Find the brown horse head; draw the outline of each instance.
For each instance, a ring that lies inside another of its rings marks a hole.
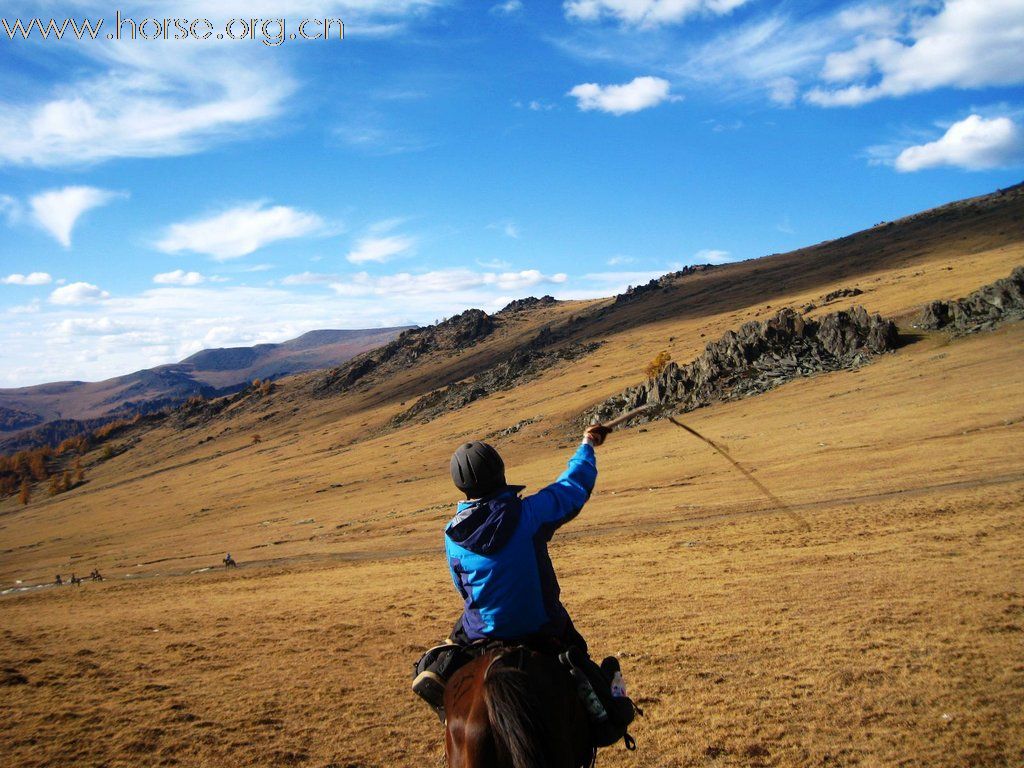
[[[521,648],[499,649],[484,654],[458,671],[450,681],[445,692],[446,728],[446,754],[450,768],[584,768],[593,764],[595,753],[591,745],[588,717],[565,670],[553,656]]]

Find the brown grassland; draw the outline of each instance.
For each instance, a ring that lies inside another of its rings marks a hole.
[[[587,338],[607,341],[594,353],[425,424],[388,431],[382,426],[423,392],[497,359],[548,325],[611,303],[567,302],[525,314],[461,355],[430,357],[368,391],[311,398],[308,375],[285,380],[260,407],[238,408],[188,431],[160,425],[108,462],[89,454],[87,483],[52,500],[40,491],[26,508],[11,497],[0,503],[0,578],[4,587],[101,569],[108,581],[0,597],[0,764],[7,766],[421,766],[441,764],[442,730],[409,689],[411,664],[421,650],[445,636],[460,607],[441,553],[441,530],[455,497],[446,473],[449,453],[458,441],[535,419],[513,435],[495,438],[514,480],[535,489],[558,474],[578,436],[568,423],[591,405],[639,380],[646,364],[663,348],[683,362],[730,327],[846,285],[863,289],[855,302],[899,320],[909,344],[860,369],[797,380],[769,393],[688,413],[683,420],[722,444],[811,524],[801,531],[710,449],[664,421],[615,433],[598,452],[599,485],[582,515],[556,535],[552,550],[566,605],[596,654],[620,653],[632,692],[647,712],[634,728],[640,751],[602,750],[601,766],[1021,766],[1024,760],[1024,323],[959,339],[911,330],[908,322],[924,301],[962,296],[1024,263],[1024,195],[980,209],[960,206],[778,257],[724,267],[607,313],[587,327]],[[242,567],[210,570],[229,549]]]

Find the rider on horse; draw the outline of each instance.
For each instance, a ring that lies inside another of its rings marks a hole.
[[[632,703],[626,696],[617,660],[609,656],[599,668],[589,657],[587,646],[560,600],[560,590],[546,546],[557,529],[577,516],[588,499],[598,477],[594,447],[601,445],[610,430],[601,426],[591,426],[560,478],[535,494],[521,498],[522,487],[506,483],[504,463],[494,447],[478,441],[461,445],[451,458],[451,474],[456,487],[466,495],[445,530],[446,555],[455,586],[464,601],[464,609],[447,644],[429,650],[415,667],[413,689],[443,717],[443,697],[446,683],[458,668],[473,657],[465,649],[492,641],[539,643],[563,651],[560,658],[574,675],[593,720],[603,725],[605,734],[595,734],[599,740],[610,744],[622,737],[635,712]]]

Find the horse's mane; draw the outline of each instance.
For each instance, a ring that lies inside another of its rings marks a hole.
[[[498,751],[507,751],[509,763],[516,768],[547,768],[551,731],[541,701],[531,687],[528,673],[513,666],[504,665],[499,661],[488,670],[484,683],[489,721]]]

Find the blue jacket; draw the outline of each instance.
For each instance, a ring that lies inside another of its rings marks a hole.
[[[537,634],[562,636],[569,622],[568,614],[559,599],[560,590],[547,549],[547,543],[558,528],[576,516],[589,498],[597,477],[596,461],[593,447],[583,443],[569,461],[568,468],[553,484],[526,498],[519,498],[523,486],[509,486],[483,499],[460,502],[456,514],[445,528],[446,552],[454,584],[465,602],[462,623],[465,632],[473,640],[489,637],[511,640]]]

